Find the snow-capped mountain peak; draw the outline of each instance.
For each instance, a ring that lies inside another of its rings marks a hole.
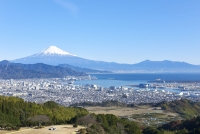
[[[63,56],[69,55],[67,56],[77,56],[75,55],[74,55],[63,50],[62,50],[59,48],[55,46],[51,46],[49,47],[46,49],[45,49],[41,52],[36,55],[62,55],[60,56],[64,55]]]

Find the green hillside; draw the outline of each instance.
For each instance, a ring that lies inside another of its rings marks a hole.
[[[89,134],[150,134],[200,134],[200,117],[198,116],[200,109],[200,102],[194,102],[187,100],[180,100],[169,102],[162,102],[153,106],[160,106],[167,111],[172,111],[178,113],[182,116],[186,118],[191,118],[188,120],[183,120],[173,121],[163,125],[158,128],[146,127],[140,126],[134,122],[127,120],[129,119],[118,118],[117,116],[110,114],[105,114],[107,115],[101,114],[97,115],[93,114],[89,114],[88,111],[82,108],[69,107],[67,108],[59,105],[54,102],[50,101],[43,104],[39,104],[28,102],[26,102],[22,99],[14,97],[10,97],[0,96],[0,128],[9,128],[9,130],[16,129],[22,126],[30,126],[45,125],[58,124],[75,123],[79,125],[83,125],[87,127],[86,130],[80,130]],[[117,102],[113,102],[114,104]]]
[[[92,114],[88,115],[87,115],[78,119],[77,119],[76,123],[82,125],[87,126],[87,128],[86,130],[88,134],[142,134],[142,131],[138,125],[134,122],[130,121],[127,119],[121,119],[114,115],[110,114],[100,114],[98,115]]]
[[[90,134],[122,134],[120,133],[129,134],[141,134],[141,130],[139,126],[137,124],[126,119],[121,119],[114,115],[110,114],[106,115],[100,114],[101,115],[96,115],[94,114],[90,115],[86,109],[80,108],[71,107],[67,108],[59,105],[54,102],[50,101],[43,104],[38,104],[29,102],[25,102],[24,100],[19,98],[11,97],[0,96],[0,127],[3,128],[10,128],[7,130],[18,129],[22,126],[32,126],[45,125],[58,124],[75,123],[86,126],[88,130],[84,130],[86,131]]]
[[[174,112],[180,114],[183,118],[188,119],[195,117],[200,114],[200,103],[198,102],[194,102],[189,100],[184,99],[180,100],[176,100],[171,102],[162,102],[158,104],[155,105],[158,106],[162,108],[162,109],[170,112]]]
[[[84,109],[80,108],[67,108],[59,105],[53,102],[47,102],[44,104],[38,104],[29,102],[25,102],[23,99],[12,97],[8,97],[0,96],[0,125],[7,126],[7,125],[14,126],[20,126],[35,125],[39,123],[48,124],[58,124],[70,122],[72,120],[76,117],[80,117],[80,116],[88,114],[88,111]],[[41,117],[43,118],[45,119],[41,119]]]

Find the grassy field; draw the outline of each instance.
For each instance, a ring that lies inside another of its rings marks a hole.
[[[133,108],[129,107],[115,107],[117,106],[109,107],[102,107],[96,106],[98,107],[85,107],[90,113],[101,114],[113,114],[119,117],[124,117],[129,119],[130,120],[138,122],[143,125],[149,126],[158,126],[165,123],[175,120],[181,119],[180,116],[176,113],[166,112],[162,110],[158,107],[142,106],[137,107]]]
[[[132,116],[134,114],[149,113],[163,113],[163,110],[154,110],[154,108],[148,106],[144,106],[135,108],[123,107],[118,107],[115,106],[111,107],[85,107],[85,109],[87,109],[90,113],[101,114],[113,114],[117,116]]]
[[[22,128],[18,131],[4,131],[0,130],[0,134],[75,134],[75,132],[82,128],[84,128],[80,126],[76,128],[72,128],[74,127],[71,125],[54,125],[56,126],[51,126],[40,129],[26,128]],[[49,130],[50,127],[54,127],[57,129],[55,130]]]

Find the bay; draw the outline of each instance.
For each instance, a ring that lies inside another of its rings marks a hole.
[[[89,74],[93,77],[95,77],[98,79],[96,80],[87,80],[75,81],[74,83],[75,85],[79,85],[94,84],[103,87],[117,86],[116,87],[122,86],[133,85],[137,85],[143,83],[148,83],[148,81],[155,81],[156,79],[160,79],[164,81],[199,81],[200,83],[200,73],[156,73],[158,74],[153,73],[150,73],[146,74]],[[179,92],[172,89],[167,89],[167,91]]]

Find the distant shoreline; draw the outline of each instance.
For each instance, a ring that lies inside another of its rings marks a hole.
[[[137,72],[131,73],[129,72],[125,73],[127,72],[121,73],[112,72],[110,73],[87,73],[88,75],[93,74],[200,74],[200,72],[143,72],[145,73],[141,72]]]
[[[147,81],[147,83],[200,83],[200,81],[178,81],[180,80],[174,81],[164,81],[160,80],[162,81]]]

